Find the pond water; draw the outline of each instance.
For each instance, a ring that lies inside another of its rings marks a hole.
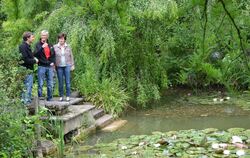
[[[159,131],[164,132],[176,130],[196,129],[215,128],[222,130],[235,127],[250,128],[250,111],[243,110],[240,106],[236,106],[235,101],[236,100],[232,97],[228,100],[222,102],[218,101],[214,102],[213,98],[217,98],[222,96],[212,93],[202,93],[194,95],[187,91],[172,90],[165,93],[160,101],[152,104],[151,108],[147,109],[133,110],[128,111],[126,115],[125,115],[120,118],[128,121],[128,123],[117,131],[111,133],[97,132],[96,134],[89,136],[83,145],[94,145],[97,143],[109,143],[116,139],[120,138],[124,138],[128,137],[132,135],[139,135],[150,134],[155,131]]]
[[[204,93],[197,95],[192,95],[189,91],[172,90],[166,92],[162,97],[162,99],[158,102],[153,104],[150,109],[130,110],[126,115],[120,118],[129,121],[125,126],[116,131],[112,133],[97,132],[96,134],[91,136],[87,139],[86,144],[93,145],[97,143],[108,143],[118,138],[128,137],[132,135],[149,134],[155,131],[160,131],[164,132],[176,130],[195,129],[203,129],[211,127],[221,129],[221,130],[235,127],[250,128],[250,111],[243,110],[241,107],[235,105],[234,99],[232,96],[229,100],[221,102],[214,102],[213,99],[219,97],[217,94],[211,93]]]

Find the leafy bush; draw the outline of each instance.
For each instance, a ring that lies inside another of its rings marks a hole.
[[[87,96],[87,98],[86,99],[92,102],[96,105],[103,108],[106,111],[110,113],[115,117],[123,112],[123,111],[126,107],[129,98],[127,94],[124,89],[121,89],[120,82],[116,80],[108,79],[99,80],[98,78],[98,74],[96,70],[96,63],[88,57],[86,55],[85,60],[86,64],[85,65],[85,69],[86,69],[84,73],[81,72],[81,68],[76,68],[77,73],[75,75],[74,79],[74,83],[81,92]]]
[[[26,110],[20,100],[20,94],[22,90],[24,71],[18,66],[17,59],[19,56],[16,51],[13,51],[12,54],[8,54],[0,53],[0,83],[1,87],[0,92],[0,141],[0,157],[28,157],[31,153],[31,146],[33,142],[33,128],[31,125],[30,119],[26,117]]]

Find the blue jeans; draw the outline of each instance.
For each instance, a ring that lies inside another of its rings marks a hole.
[[[57,74],[59,85],[59,93],[60,97],[63,97],[64,91],[64,81],[65,79],[66,89],[66,96],[69,97],[71,92],[70,91],[70,66],[67,66],[63,67],[57,67]]]
[[[28,104],[31,103],[32,94],[33,80],[33,74],[29,74],[25,77],[24,84],[25,87],[24,90],[22,93],[22,99],[21,99],[24,104]]]
[[[51,100],[53,96],[52,97],[53,93],[53,75],[54,75],[53,71],[53,67],[50,67],[38,66],[38,97],[42,97],[42,90],[45,77],[46,77],[47,87],[47,100],[49,101]]]

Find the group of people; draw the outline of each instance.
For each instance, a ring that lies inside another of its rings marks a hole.
[[[67,37],[65,33],[60,33],[58,36],[58,43],[54,45],[51,45],[48,40],[49,36],[49,32],[46,30],[42,30],[40,36],[40,40],[36,43],[34,52],[32,51],[31,46],[35,38],[34,34],[30,32],[23,32],[23,43],[19,46],[19,50],[22,56],[22,61],[23,61],[21,65],[30,70],[24,81],[25,86],[25,90],[22,94],[22,102],[25,104],[30,104],[32,101],[33,74],[34,64],[38,64],[38,71],[37,69],[38,77],[38,97],[43,99],[43,87],[44,81],[46,78],[47,88],[47,101],[51,101],[53,99],[54,75],[54,70],[56,70],[58,79],[59,89],[60,101],[70,101],[70,74],[74,69],[74,61],[72,51],[70,47],[66,42]],[[66,86],[66,98],[64,98],[64,82]]]

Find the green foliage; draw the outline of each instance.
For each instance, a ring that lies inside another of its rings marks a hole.
[[[25,129],[25,111],[17,111],[24,108],[19,106],[19,100],[24,72],[17,66],[18,54],[16,49],[21,40],[21,36],[24,31],[33,31],[38,36],[41,30],[46,29],[50,31],[50,43],[57,43],[57,33],[64,32],[68,34],[68,42],[72,48],[74,54],[76,67],[72,80],[73,88],[79,90],[90,101],[116,116],[124,110],[129,101],[135,101],[141,106],[146,106],[150,101],[161,99],[160,91],[170,85],[185,85],[197,88],[203,88],[214,85],[222,85],[229,89],[241,90],[248,89],[250,85],[248,57],[250,45],[249,41],[250,27],[250,2],[242,0],[232,0],[224,1],[225,7],[224,9],[220,1],[209,0],[206,5],[203,0],[194,0],[190,1],[184,0],[129,0],[125,1],[111,0],[88,0],[84,1],[72,0],[57,1],[42,0],[38,1],[28,0],[0,0],[0,65],[1,107],[0,127],[3,131],[0,135],[0,139],[11,143],[6,145],[0,144],[1,154],[8,157],[12,153],[21,156],[26,156],[26,150],[31,146],[32,131]],[[218,52],[219,56],[215,58],[213,56],[214,52]],[[225,12],[226,7],[229,13]]]
[[[85,56],[85,59],[84,57],[86,63],[84,69],[85,67],[85,71],[84,73],[80,72],[83,70],[75,70],[77,71],[75,75],[74,82],[78,87],[78,89],[86,95],[88,100],[92,101],[95,105],[102,107],[105,111],[109,112],[115,116],[116,116],[121,113],[126,105],[129,98],[127,94],[123,88],[122,90],[119,84],[121,83],[116,80],[106,79],[104,79],[100,81],[98,78],[98,71],[96,68],[96,63],[98,62],[94,62],[90,57]]]
[[[106,111],[110,113],[115,117],[123,112],[124,108],[127,104],[127,102],[129,98],[124,89],[121,89],[121,87],[119,87],[119,83],[118,81],[114,81],[109,79],[106,79],[99,83],[98,88],[95,94],[93,95],[89,95],[89,97],[88,97],[95,105],[99,105],[101,107]]]
[[[25,112],[24,108],[20,102],[14,102],[5,98],[1,94],[1,100],[5,100],[1,102],[0,110],[1,114],[0,119],[0,129],[1,127],[0,134],[1,141],[0,146],[0,156],[7,157],[20,157],[27,156],[31,154],[31,148],[33,135],[33,131],[32,128],[28,127],[31,124],[27,122],[24,123],[25,120],[29,120],[24,117],[25,116]]]
[[[18,45],[21,41],[21,37],[24,31],[34,31],[37,26],[41,24],[43,20],[47,18],[48,14],[48,10],[49,11],[56,5],[56,1],[54,0],[41,0],[37,1],[29,0],[1,0],[1,7],[0,7],[4,14],[3,15],[0,11],[0,16],[1,18],[2,16],[4,20],[5,14],[7,17],[7,21],[2,22],[1,20],[0,23],[3,27],[1,32],[2,36],[0,38],[0,43],[4,43],[3,44],[7,43],[9,44],[5,46],[5,51],[9,51]]]
[[[28,0],[1,0],[2,6],[3,7],[2,9],[6,14],[8,18],[8,20],[16,20],[20,18],[25,18],[30,19],[35,17],[36,15],[37,14],[46,11],[50,11],[56,4],[56,0],[42,0],[38,1]]]
[[[16,51],[13,51],[12,54],[8,54],[0,53],[0,83],[1,87],[0,92],[0,141],[0,157],[13,157],[17,158],[22,157],[29,157],[31,153],[31,146],[33,142],[33,123],[35,118],[30,118],[26,117],[26,111],[24,105],[20,101],[20,93],[22,89],[23,81],[24,71],[18,67],[17,59],[19,56]]]
[[[2,4],[3,6],[2,1],[3,0],[0,0],[0,30],[2,26],[1,26],[3,21],[7,20],[6,19],[6,15],[3,10],[2,8],[3,8]]]
[[[219,1],[208,0],[207,5],[201,0],[188,1],[184,0],[177,1],[173,0],[132,0],[122,1],[114,0],[60,1],[51,1],[43,0],[38,2],[18,0],[1,0],[2,5],[1,9],[7,17],[7,21],[3,22],[2,43],[9,43],[1,50],[9,50],[15,47],[20,41],[22,32],[26,30],[32,30],[38,35],[43,28],[50,31],[50,42],[55,43],[58,32],[64,32],[68,34],[68,42],[71,46],[75,57],[76,69],[73,75],[73,83],[74,89],[78,89],[90,100],[112,113],[120,113],[131,99],[145,107],[149,101],[160,99],[160,90],[171,85],[186,85],[198,88],[214,85],[222,85],[231,89],[247,89],[250,82],[249,78],[248,59],[244,53],[242,47],[246,49],[250,47],[247,38],[250,32],[250,21],[248,17],[250,9],[250,2],[242,0],[238,1],[234,0],[226,1],[225,6],[229,14],[225,10]],[[230,18],[229,13],[240,30],[241,40],[235,26]],[[219,52],[220,57],[216,59],[211,59],[214,52]]]
[[[30,20],[24,18],[13,21],[7,21],[3,23],[3,29],[5,37],[4,42],[9,44],[11,45],[4,47],[7,49],[13,49],[13,46],[17,44],[18,43],[20,43],[22,35],[24,31],[25,30],[29,30],[33,27],[29,24],[31,23]],[[9,47],[10,46],[12,47]]]

